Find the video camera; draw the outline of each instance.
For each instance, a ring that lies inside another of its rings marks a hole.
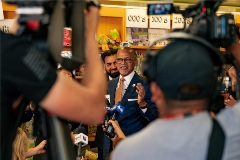
[[[18,21],[21,27],[18,31],[17,35],[22,37],[30,42],[40,50],[50,53],[49,58],[50,56],[53,65],[57,68],[57,64],[60,63],[63,68],[71,71],[77,68],[82,64],[85,63],[85,38],[84,34],[85,28],[85,18],[84,10],[87,9],[91,5],[95,6],[100,8],[100,4],[96,1],[92,0],[87,3],[83,0],[76,1],[74,0],[10,0],[4,0],[5,2],[18,5],[18,7],[16,10],[16,14],[20,15]],[[72,58],[62,57],[61,52],[63,49],[63,27],[72,27]]]
[[[189,7],[184,10],[180,10],[178,6],[174,6],[170,3],[153,4],[148,4],[148,15],[158,15],[175,13],[180,14],[184,17],[185,22],[184,23],[184,28],[176,31],[180,31],[196,35],[205,39],[211,43],[216,47],[225,47],[234,44],[236,40],[235,37],[236,34],[239,34],[238,28],[235,24],[234,15],[230,14],[224,14],[220,16],[216,16],[216,12],[224,0],[203,0],[194,5],[190,5]],[[193,18],[192,22],[187,28],[186,23],[186,18]]]

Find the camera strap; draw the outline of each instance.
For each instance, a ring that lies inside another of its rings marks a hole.
[[[68,13],[65,13],[64,7],[64,0],[58,0],[56,3],[51,19],[48,40],[48,46],[49,50],[52,54],[56,62],[60,63],[63,67],[64,68],[70,71],[77,68],[78,67],[83,63],[85,63],[85,34],[84,36],[85,28],[85,21],[84,16],[85,18],[84,9],[86,8],[86,4],[85,1],[72,1],[71,0],[72,4],[69,11],[68,9]],[[63,49],[63,28],[66,27],[71,27],[72,29],[72,58],[70,59],[61,57],[60,54]],[[65,17],[70,24],[68,23],[69,26],[66,26],[66,21]],[[67,15],[71,17],[67,17],[65,16]],[[70,19],[69,21],[68,18]]]
[[[209,144],[207,160],[221,160],[222,158],[224,148],[225,136],[223,131],[218,122],[214,119],[212,119],[213,123],[212,133],[211,134]]]
[[[64,17],[65,17],[64,13],[63,4],[63,0],[57,0],[56,3],[54,10],[51,17],[50,23],[50,27],[49,29],[47,42],[48,44],[48,48],[51,53],[53,57],[56,62],[62,62],[62,58],[60,55],[61,52],[63,48],[63,29],[65,26],[65,21]]]

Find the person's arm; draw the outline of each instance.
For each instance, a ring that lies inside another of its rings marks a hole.
[[[150,88],[149,84],[145,89],[141,83],[138,83],[136,87],[137,88],[136,92],[138,93],[138,100],[139,108],[141,109],[142,113],[142,114],[147,120],[148,121],[150,122],[154,120],[158,117],[158,113],[157,109],[155,105],[151,100],[151,95]],[[144,107],[146,108],[143,108]]]
[[[240,47],[239,38],[240,37],[236,36],[236,43],[234,45],[227,47],[227,51],[231,53],[233,55],[237,62],[240,68]]]
[[[33,148],[29,148],[28,150],[24,155],[25,159],[26,158],[39,154],[42,154],[46,152],[46,151],[47,150],[43,149],[47,142],[46,140],[43,140],[39,145]]]
[[[114,132],[118,138],[122,138],[125,139],[126,137],[124,133],[122,131],[117,120],[116,119],[115,121],[109,120],[107,124],[111,123],[114,129]]]
[[[231,94],[229,97],[229,99],[224,101],[224,105],[227,107],[231,107],[237,103],[237,99],[236,101],[232,96]]]
[[[70,80],[65,76],[58,73],[57,79],[52,87],[44,98],[40,103],[40,106],[56,115],[61,117],[67,119],[78,122],[89,123],[95,124],[99,123],[103,120],[104,116],[104,112],[105,102],[104,96],[106,91],[106,79],[103,68],[100,58],[99,54],[99,50],[96,42],[95,41],[95,34],[97,29],[99,17],[99,10],[97,7],[89,6],[89,11],[86,15],[85,20],[85,32],[86,52],[86,62],[84,80],[84,84],[80,84],[74,81]]]

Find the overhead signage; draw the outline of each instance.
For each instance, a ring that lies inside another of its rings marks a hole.
[[[173,14],[172,23],[172,29],[176,29],[177,28],[181,29],[184,28],[184,24],[185,18],[180,14]],[[186,18],[186,27],[188,27],[192,22],[192,18]]]
[[[126,12],[126,27],[131,27],[144,28],[148,28],[148,15],[145,13],[147,13],[146,9],[127,9]]]
[[[150,24],[149,28],[159,28],[166,29],[170,29],[170,15],[156,15],[158,16],[154,15],[151,15],[150,18]]]

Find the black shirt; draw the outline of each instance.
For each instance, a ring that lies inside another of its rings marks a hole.
[[[0,67],[1,75],[0,79],[1,83],[1,100],[0,98],[1,104],[1,116],[0,114],[1,120],[1,151],[0,155],[2,160],[11,160],[12,150],[12,143],[15,137],[16,132],[16,128],[13,127],[16,122],[16,120],[12,110],[12,100],[20,95],[24,95],[27,99],[33,101],[36,105],[43,99],[48,92],[55,81],[57,76],[55,67],[54,69],[47,60],[47,54],[38,50],[32,46],[29,42],[25,41],[18,37],[0,32],[0,59],[1,63]]]

